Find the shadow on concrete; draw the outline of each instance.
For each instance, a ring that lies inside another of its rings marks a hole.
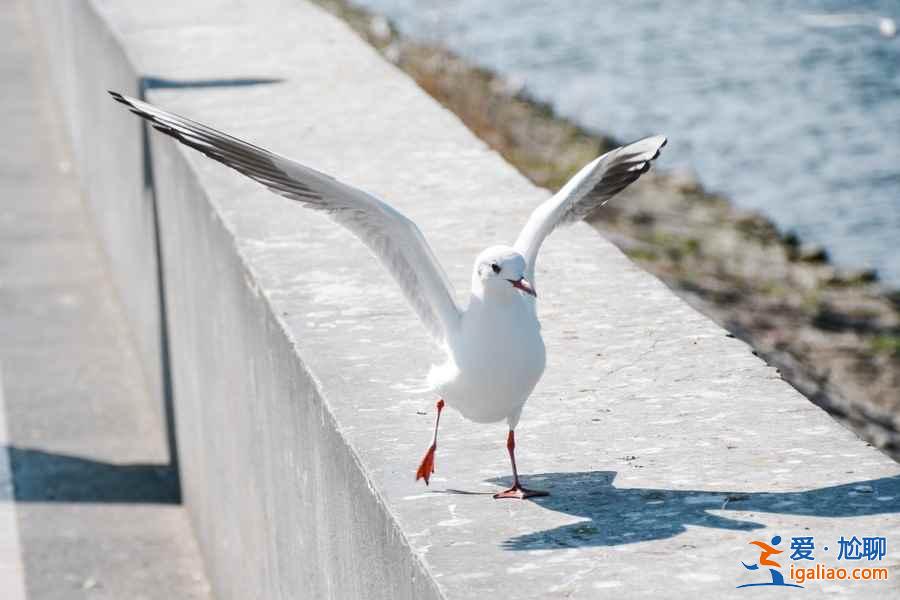
[[[126,503],[175,504],[181,502],[177,471],[170,464],[113,464],[82,457],[46,452],[41,450],[7,446],[12,468],[14,496],[16,502]]]
[[[156,263],[156,273],[158,297],[160,332],[160,344],[161,386],[169,460],[168,467],[173,474],[174,488],[177,501],[181,499],[179,475],[180,470],[177,444],[173,388],[171,370],[171,355],[168,311],[166,301],[166,288],[164,254],[162,249],[160,217],[153,172],[153,164],[148,125],[144,122],[142,128],[142,143],[143,181],[145,193],[151,205]],[[147,100],[146,95],[148,90],[157,89],[203,89],[221,87],[241,87],[281,83],[282,79],[266,78],[242,78],[187,80],[178,80],[152,76],[143,76],[138,79],[138,96],[143,101]]]
[[[525,486],[551,490],[551,496],[531,499],[537,504],[549,510],[565,513],[590,520],[552,529],[516,536],[503,542],[503,548],[510,550],[548,549],[583,546],[609,546],[669,538],[684,532],[687,525],[744,531],[764,528],[764,524],[716,515],[709,512],[728,510],[826,517],[848,517],[900,513],[900,475],[796,492],[752,492],[675,490],[646,488],[618,488],[613,483],[616,473],[612,471],[553,473],[538,474],[525,478]],[[507,478],[493,478],[489,482],[506,487],[512,482]]]
[[[141,99],[144,99],[145,91],[151,89],[196,89],[222,87],[240,87],[281,83],[284,79],[274,78],[238,78],[224,79],[180,80],[151,76],[142,76],[139,82],[139,88],[141,92]]]

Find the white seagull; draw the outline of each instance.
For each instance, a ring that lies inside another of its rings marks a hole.
[[[579,221],[644,174],[667,141],[663,136],[649,137],[610,151],[583,167],[561,190],[534,210],[513,246],[496,245],[483,250],[474,261],[469,302],[464,309],[457,304],[453,287],[416,224],[382,200],[297,162],[139,100],[111,91],[112,97],[152,124],[156,129],[259,182],[278,194],[324,213],[356,235],[366,245],[398,283],[406,299],[433,338],[446,351],[447,363],[432,368],[427,379],[439,396],[433,439],[415,475],[428,483],[434,467],[438,427],[445,401],[468,419],[479,423],[508,422],[507,444],[514,484],[494,498],[520,498],[548,495],[545,491],[527,489],[521,485],[515,459],[515,432],[524,404],[545,370],[545,349],[537,316],[534,270],[541,243],[558,225]]]

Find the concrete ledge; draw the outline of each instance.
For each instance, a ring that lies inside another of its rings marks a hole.
[[[157,199],[183,489],[218,598],[464,598],[511,591],[521,598],[594,597],[608,589],[627,597],[740,596],[735,586],[753,578],[738,562],[754,558],[747,542],[767,536],[812,535],[835,544],[839,535],[877,535],[900,541],[900,468],[815,408],[736,341],[635,266],[585,224],[558,233],[545,245],[538,270],[548,371],[526,408],[519,433],[522,469],[554,494],[539,502],[501,503],[477,492],[493,492],[507,472],[503,425],[477,426],[447,415],[431,491],[413,482],[413,473],[430,433],[433,398],[420,390],[429,365],[440,357],[396,289],[359,243],[337,227],[159,135],[143,150],[140,123],[104,97],[108,87],[135,94],[140,78],[166,79],[168,87],[146,90],[149,100],[290,156],[385,197],[421,225],[460,293],[467,291],[471,259],[484,245],[512,240],[532,207],[545,197],[402,74],[381,59],[339,21],[300,0],[245,2],[205,0],[177,6],[106,0],[76,3],[42,0],[39,8],[85,186],[148,362],[153,364],[155,263],[142,160],[149,155]],[[820,589],[849,595],[900,590],[895,581],[822,584]],[[900,560],[891,542],[887,562]]]

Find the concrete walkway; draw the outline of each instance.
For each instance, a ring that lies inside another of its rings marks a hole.
[[[23,572],[28,598],[129,598],[208,598],[209,593],[197,547],[179,497],[177,478],[169,464],[161,407],[151,399],[133,344],[82,203],[56,111],[51,98],[31,17],[24,1],[3,0],[0,23],[4,43],[0,48],[0,105],[7,142],[0,146],[0,355],[2,374],[0,435],[13,470],[15,505],[0,491],[0,598],[21,598]],[[5,455],[0,463],[0,486],[3,482]],[[3,440],[3,416],[8,438]]]

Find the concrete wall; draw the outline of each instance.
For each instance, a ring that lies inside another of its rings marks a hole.
[[[764,535],[900,535],[898,466],[854,437],[788,386],[745,347],[678,299],[585,225],[555,233],[543,251],[538,271],[549,370],[525,410],[519,431],[520,469],[553,495],[537,502],[494,502],[489,496],[508,474],[504,425],[472,426],[450,411],[443,421],[437,471],[429,491],[412,479],[431,432],[433,397],[421,389],[429,364],[441,358],[389,279],[359,243],[324,218],[304,210],[155,133],[149,149],[158,208],[183,490],[217,595],[222,598],[461,598],[506,593],[522,598],[594,597],[611,589],[621,596],[652,597],[709,593],[719,598],[740,597],[734,586],[750,577],[738,561],[752,559],[747,543]],[[137,120],[103,96],[107,87],[134,93],[137,77],[165,78],[173,85],[146,91],[149,100],[278,151],[381,195],[418,222],[461,293],[467,289],[472,257],[486,244],[512,240],[531,207],[546,197],[338,21],[300,0],[201,0],[193,3],[75,2],[42,0],[39,11],[88,198],[149,362],[153,343],[153,256]],[[849,596],[867,589],[837,583],[831,587]]]
[[[61,2],[53,0],[37,0],[32,4],[38,25],[44,34],[43,42],[52,59],[47,62],[48,73],[56,88],[64,126],[68,129],[71,147],[86,199],[90,206],[95,226],[107,250],[108,262],[121,299],[132,322],[137,343],[147,374],[148,383],[162,406],[163,392],[160,333],[161,328],[153,199],[148,180],[149,174],[141,125],[128,115],[108,110],[104,85],[135,95],[140,95],[140,77],[112,28],[85,1]]]

